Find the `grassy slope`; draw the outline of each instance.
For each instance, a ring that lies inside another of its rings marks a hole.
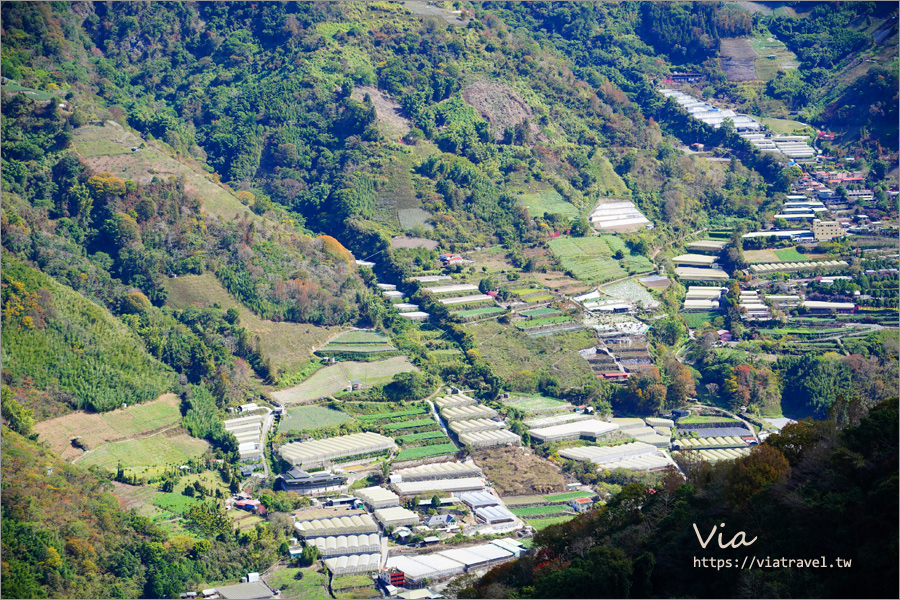
[[[311,359],[310,352],[313,347],[318,347],[336,332],[340,331],[340,327],[320,327],[315,325],[272,321],[261,319],[230,295],[212,273],[195,276],[185,276],[166,280],[166,286],[169,293],[167,304],[175,308],[185,308],[193,304],[202,305],[211,305],[216,302],[224,309],[235,308],[239,311],[241,324],[251,333],[259,336],[263,353],[271,359],[274,367],[282,369],[286,374],[293,374],[302,369]]]
[[[24,283],[27,290],[47,289],[52,295],[57,316],[50,319],[46,329],[27,330],[13,325],[2,327],[3,369],[30,379],[32,385],[40,389],[56,388],[68,391],[84,406],[111,408],[120,406],[123,402],[130,405],[153,400],[170,389],[174,382],[174,374],[157,360],[149,355],[137,336],[105,309],[42,273],[4,255],[3,259],[4,283],[13,280]]]

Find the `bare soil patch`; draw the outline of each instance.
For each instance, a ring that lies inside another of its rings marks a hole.
[[[755,64],[758,55],[746,38],[721,38],[720,60],[721,65],[730,81],[751,81],[757,79]]]
[[[410,129],[409,120],[403,116],[402,107],[390,96],[372,86],[363,86],[354,89],[351,98],[358,102],[362,102],[366,94],[369,95],[375,108],[378,120],[383,125],[384,133],[389,137],[399,137],[405,135]]]
[[[518,447],[503,447],[482,450],[475,453],[473,457],[475,461],[484,471],[487,477],[501,496],[521,496],[565,491],[565,478],[558,467],[552,463],[535,455],[531,452]]]
[[[519,95],[513,88],[505,84],[480,80],[464,88],[462,92],[462,98],[482,115],[490,124],[493,135],[497,138],[501,138],[506,128],[515,126],[534,116],[531,108]],[[542,137],[539,129],[535,123],[530,123],[530,130],[535,137]]]

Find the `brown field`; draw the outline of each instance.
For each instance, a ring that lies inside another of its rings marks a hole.
[[[118,177],[133,180],[141,184],[149,184],[153,178],[185,177],[185,188],[188,195],[200,198],[206,212],[227,220],[246,213],[251,220],[262,219],[254,214],[229,191],[211,180],[211,176],[201,172],[198,166],[190,159],[176,160],[153,142],[146,143],[146,148],[132,152],[131,148],[140,146],[143,140],[133,132],[112,121],[107,121],[104,126],[92,125],[84,126],[75,130],[73,139],[77,153],[94,172],[109,172]]]
[[[768,249],[764,249],[762,250],[750,250],[744,251],[744,256],[745,260],[748,264],[769,263],[776,263],[781,262],[772,250]]]
[[[436,241],[418,237],[396,237],[391,240],[391,248],[417,248],[421,247],[433,250],[439,246],[439,242]]]
[[[259,335],[263,353],[271,359],[273,366],[282,369],[284,373],[291,374],[298,371],[311,360],[313,348],[321,347],[327,339],[344,329],[340,327],[320,327],[314,325],[271,321],[261,319],[230,295],[213,274],[196,275],[166,279],[166,286],[169,293],[167,305],[182,309],[192,305],[203,306],[210,306],[217,302],[223,309],[235,308],[239,311],[241,324],[252,334]]]
[[[750,81],[758,79],[755,68],[755,62],[758,57],[757,53],[745,38],[722,38],[720,54],[722,67],[730,81]]]
[[[90,449],[112,441],[118,441],[165,430],[178,425],[181,417],[178,397],[174,394],[166,394],[153,402],[104,413],[95,413],[77,412],[38,423],[33,429],[40,434],[40,440],[47,443],[53,451],[59,453],[63,459],[70,460],[83,455],[82,451],[71,446],[71,439],[80,435]]]
[[[484,471],[486,476],[493,484],[500,496],[520,496],[565,491],[565,478],[557,466],[521,448],[513,447],[501,447],[476,451],[473,457],[475,461]]]

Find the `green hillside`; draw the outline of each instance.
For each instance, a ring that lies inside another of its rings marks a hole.
[[[148,354],[137,336],[104,309],[38,271],[24,265],[4,253],[2,267],[3,295],[3,317],[2,340],[4,352],[4,366],[18,386],[34,386],[40,389],[59,389],[72,395],[74,408],[104,411],[155,399],[172,388],[175,379],[172,371]]]

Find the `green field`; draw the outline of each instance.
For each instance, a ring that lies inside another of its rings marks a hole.
[[[317,352],[324,353],[356,352],[369,353],[389,352],[396,351],[396,347],[391,342],[389,338],[379,332],[369,331],[350,331],[339,335],[331,340],[324,346],[318,349]]]
[[[775,78],[779,70],[792,69],[796,69],[799,65],[796,55],[788,49],[784,43],[775,39],[770,34],[764,34],[753,37],[748,37],[747,40],[759,56],[754,62],[757,78],[763,82],[767,82]],[[779,133],[792,133],[794,129],[783,130],[772,129]],[[777,58],[773,59],[764,58],[773,55]],[[762,124],[770,126],[767,122]]]
[[[421,446],[402,450],[395,458],[396,461],[413,460],[433,456],[445,454],[451,454],[457,452],[457,447],[452,443],[425,446]]]
[[[202,499],[186,496],[180,493],[164,493],[162,492],[153,497],[152,504],[164,510],[170,511],[175,514],[182,514],[196,504],[202,503]]]
[[[543,217],[545,213],[553,213],[560,214],[571,219],[579,216],[579,209],[575,206],[564,199],[559,193],[554,190],[548,190],[542,192],[520,195],[520,202],[526,209],[532,217]]]
[[[546,515],[553,515],[558,514],[566,510],[572,510],[562,504],[558,506],[544,506],[520,508],[513,508],[509,510],[514,514],[521,517],[525,516]]]
[[[520,315],[528,317],[546,317],[552,315],[556,315],[560,314],[560,310],[549,308],[540,308],[538,309],[528,310],[519,312]]]
[[[417,441],[447,437],[443,432],[439,430],[437,431],[433,431],[396,437],[396,440],[401,443],[404,443]]]
[[[408,429],[430,425],[436,425],[435,421],[430,418],[425,419],[411,420],[388,424],[383,426],[385,430],[394,431],[392,430]]]
[[[628,275],[613,257],[609,247],[602,239],[595,237],[576,238],[566,237],[559,237],[548,241],[549,248],[559,259],[563,269],[578,279],[586,282],[599,283],[616,279]]]
[[[423,408],[417,408],[406,410],[362,415],[358,415],[356,418],[361,421],[369,422],[398,417],[424,414],[429,411]]]
[[[406,357],[399,356],[379,361],[367,362],[360,362],[348,361],[329,366],[319,370],[307,380],[298,385],[271,393],[272,398],[283,403],[294,403],[303,402],[331,395],[346,388],[350,380],[359,380],[368,385],[380,384],[389,382],[396,373],[412,371],[417,370]]]
[[[554,296],[549,293],[544,293],[528,296],[523,298],[523,300],[530,303],[543,302],[547,301],[552,300]]]
[[[528,396],[526,397],[514,397],[503,402],[504,404],[528,412],[542,412],[551,409],[562,409],[568,406],[566,402],[541,396]]]
[[[575,321],[573,318],[566,316],[559,316],[557,317],[551,317],[529,320],[516,323],[516,326],[522,329],[526,329],[543,326]]]
[[[506,312],[505,308],[495,306],[495,307],[478,308],[474,309],[460,311],[452,314],[456,316],[465,318],[470,317],[489,315]]]
[[[327,600],[331,598],[328,592],[328,575],[319,571],[318,567],[315,566],[303,569],[293,568],[280,569],[266,577],[266,581],[272,589],[281,589],[281,598],[300,598],[312,600]],[[301,578],[297,579],[299,574]]]
[[[545,500],[549,502],[562,502],[578,498],[591,498],[594,494],[584,491],[578,491],[576,492],[569,492],[544,496]]]
[[[796,248],[787,248],[789,249],[774,250],[774,253],[780,262],[795,261],[799,261],[804,262],[809,260],[807,256],[797,251]]]
[[[565,516],[532,519],[526,519],[526,523],[531,526],[536,530],[540,530],[550,526],[567,522],[573,519],[575,515],[569,515]]]
[[[337,591],[349,588],[369,586],[373,584],[372,578],[366,575],[344,575],[344,576],[335,576],[332,581],[332,589]]]
[[[108,443],[83,455],[78,461],[79,466],[88,467],[94,465],[114,471],[119,463],[126,467],[137,468],[149,468],[182,465],[190,459],[201,456],[209,447],[208,442],[184,434],[171,438],[159,436]]]
[[[716,317],[721,316],[719,313],[707,312],[683,312],[679,314],[687,323],[690,328],[699,328],[705,323],[711,323]]]
[[[296,432],[316,429],[340,424],[352,420],[352,417],[343,412],[322,406],[301,406],[291,409],[288,413],[279,423],[278,432]]]

